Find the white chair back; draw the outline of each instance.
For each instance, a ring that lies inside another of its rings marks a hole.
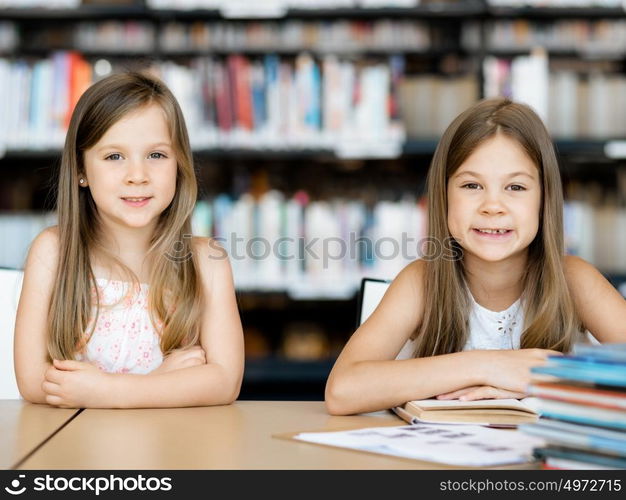
[[[13,358],[13,345],[14,331],[17,308],[21,291],[23,276],[23,272],[19,270],[0,269],[0,399],[19,399],[20,397],[15,377]]]
[[[368,278],[363,278],[361,284],[361,289],[359,298],[357,320],[357,327],[361,325],[374,311],[380,302],[391,282],[384,280]]]
[[[368,278],[363,278],[361,284],[361,289],[358,302],[357,323],[357,328],[372,314],[382,299],[385,293],[391,284],[391,280],[384,280]],[[412,359],[415,348],[415,341],[409,338],[396,357],[396,359]]]

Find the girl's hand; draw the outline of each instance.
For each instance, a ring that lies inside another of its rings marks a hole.
[[[484,381],[484,385],[516,393],[526,393],[528,385],[531,379],[531,368],[545,364],[548,356],[553,355],[562,355],[561,352],[543,349],[532,348],[530,349],[485,351],[486,373],[486,378]]]
[[[201,346],[197,345],[191,347],[175,350],[165,357],[161,365],[151,372],[151,374],[158,374],[189,367],[207,364],[205,350]]]
[[[457,399],[461,401],[470,401],[484,399],[508,399],[512,398],[517,399],[521,399],[527,395],[526,393],[510,391],[490,386],[472,386],[459,390],[437,396],[437,399],[442,400],[446,400]]]
[[[53,360],[52,364],[47,370],[41,387],[46,395],[45,401],[51,405],[64,408],[94,408],[106,406],[105,397],[110,375],[101,371],[95,366],[89,363],[73,360]]]

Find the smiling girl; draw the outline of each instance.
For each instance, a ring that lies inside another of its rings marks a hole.
[[[458,116],[443,134],[432,160],[427,183],[429,236],[440,242],[452,240],[457,258],[445,256],[412,262],[395,278],[376,310],[354,333],[334,365],[326,386],[326,405],[331,414],[350,414],[391,408],[409,401],[434,397],[445,399],[519,398],[525,395],[532,367],[543,363],[547,356],[569,351],[573,343],[582,339],[585,329],[601,342],[626,342],[626,302],[596,269],[582,259],[564,254],[562,185],[552,142],[541,120],[529,107],[503,99],[483,100]]]
[[[61,162],[57,200],[58,226],[43,231],[33,242],[27,260],[15,328],[15,367],[19,390],[27,401],[65,407],[162,407],[228,404],[237,398],[243,373],[243,334],[236,303],[230,265],[222,249],[206,238],[191,238],[191,215],[195,204],[197,189],[187,132],[179,105],[163,83],[146,75],[133,73],[109,76],[90,87],[80,99],[72,115]]]

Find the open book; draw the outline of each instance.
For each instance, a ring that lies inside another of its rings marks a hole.
[[[536,421],[539,415],[536,409],[536,398],[529,397],[520,401],[516,399],[494,399],[470,401],[428,399],[411,401],[402,406],[393,409],[396,414],[409,423],[445,423],[470,424],[511,427],[524,423],[531,423]]]

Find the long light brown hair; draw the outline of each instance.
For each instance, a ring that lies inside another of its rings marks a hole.
[[[134,273],[102,245],[101,227],[96,206],[89,189],[79,187],[79,178],[84,175],[84,153],[98,142],[110,127],[128,114],[151,104],[159,104],[166,116],[177,164],[176,192],[171,203],[159,217],[146,258],[150,265],[149,309],[153,325],[160,325],[160,347],[164,354],[182,345],[195,344],[199,336],[201,289],[193,251],[176,259],[182,245],[191,242],[191,215],[197,198],[197,186],[189,140],[181,110],[174,96],[164,84],[154,77],[137,73],[123,73],[109,76],[88,88],[79,100],[70,120],[61,161],[56,204],[60,245],[58,269],[50,306],[48,348],[50,356],[57,359],[73,359],[81,346],[91,317],[92,290],[97,290],[92,264],[94,252],[106,256],[111,264],[121,269],[132,281],[136,290],[139,280]],[[100,301],[96,292],[96,311],[100,310]]]
[[[447,223],[447,181],[480,144],[497,134],[502,134],[519,143],[538,169],[542,194],[538,234],[528,247],[528,262],[523,278],[524,327],[520,343],[521,348],[533,347],[566,351],[570,349],[580,326],[567,285],[564,273],[563,197],[559,167],[551,139],[542,121],[530,107],[502,98],[482,100],[458,116],[445,131],[436,149],[427,178],[428,221],[430,241],[451,242],[454,255],[462,255],[462,248],[451,236]],[[462,259],[435,258],[426,260],[426,268],[423,321],[415,333],[415,356],[421,357],[462,351],[469,334],[468,322],[471,303]]]

